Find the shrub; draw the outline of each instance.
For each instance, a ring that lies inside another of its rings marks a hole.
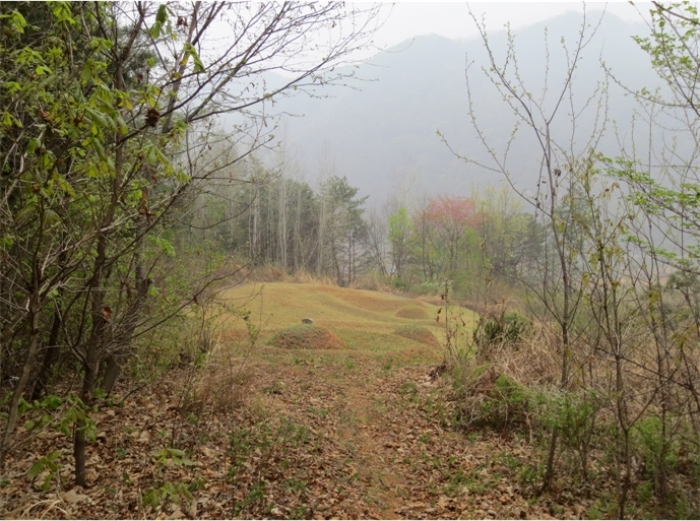
[[[521,427],[527,424],[531,406],[530,392],[524,387],[505,375],[497,373],[492,367],[486,370],[476,371],[473,380],[462,387],[464,394],[464,400],[458,412],[458,424],[465,429],[476,429],[489,428],[494,430],[503,431]]]
[[[397,277],[392,279],[391,282],[394,288],[401,291],[408,291],[409,287],[409,284],[405,281]]]
[[[498,345],[508,345],[513,346],[517,345],[532,328],[532,322],[518,313],[513,312],[511,313],[504,313],[499,316],[481,317],[474,333],[474,340],[477,346],[484,347]]]
[[[588,480],[589,475],[590,453],[601,434],[601,429],[598,424],[598,420],[605,401],[595,390],[566,391],[559,389],[550,389],[533,394],[532,406],[537,425],[549,431],[554,428],[558,430],[561,447],[566,453],[573,454],[584,480]]]

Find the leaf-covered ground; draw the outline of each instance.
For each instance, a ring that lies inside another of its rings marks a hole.
[[[333,287],[322,293],[338,300],[339,314],[324,300],[325,316],[316,321],[334,331],[351,347],[340,350],[282,349],[264,344],[277,330],[291,323],[295,314],[314,315],[309,309],[292,312],[282,303],[275,309],[258,346],[247,354],[238,334],[225,334],[195,380],[187,367],[174,370],[165,378],[131,394],[122,405],[104,405],[94,415],[97,437],[88,450],[89,489],[72,488],[71,442],[64,434],[47,428],[30,437],[8,462],[9,473],[0,494],[3,517],[42,518],[403,518],[417,519],[582,517],[591,505],[584,500],[559,499],[556,504],[529,497],[528,470],[534,468],[533,452],[527,440],[484,433],[465,435],[450,428],[453,410],[449,380],[430,376],[443,357],[437,347],[394,334],[398,324],[417,320],[395,317],[404,304],[387,295],[373,300],[369,292],[357,292],[344,299],[342,290]],[[285,284],[265,290],[270,302],[284,302]],[[37,462],[53,452],[52,462],[37,473]],[[131,388],[125,383],[117,394],[125,396]],[[433,317],[417,324],[429,327]],[[433,307],[420,303],[431,316]]]

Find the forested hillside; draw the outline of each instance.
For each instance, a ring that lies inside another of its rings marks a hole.
[[[445,145],[435,131],[440,131],[458,153],[484,162],[487,158],[470,123],[470,107],[465,81],[465,64],[473,61],[472,72],[489,65],[480,39],[460,42],[435,35],[417,37],[387,50],[353,71],[356,79],[345,82],[354,87],[319,88],[318,95],[329,96],[321,103],[302,97],[279,101],[277,108],[296,116],[284,117],[281,129],[287,155],[300,163],[307,180],[315,180],[319,173],[319,156],[330,158],[336,175],[347,177],[350,184],[377,203],[406,191],[433,194],[447,193],[467,196],[474,185],[496,185],[502,180],[501,176],[460,160]],[[620,138],[631,139],[627,127],[633,116],[634,100],[623,87],[607,78],[600,62],[604,62],[627,89],[653,89],[663,85],[649,66],[649,58],[633,40],[633,36],[647,34],[649,30],[645,23],[629,24],[608,13],[575,70],[572,86],[576,99],[582,102],[593,94],[598,84],[607,89],[607,118],[610,123],[600,142],[606,153],[615,154]],[[580,31],[580,16],[570,13],[517,31],[515,36],[519,51],[519,70],[522,79],[534,96],[547,87],[560,86],[561,78],[546,73],[546,52],[554,62],[564,63],[559,39],[570,41]],[[472,97],[478,101],[478,115],[488,135],[503,147],[514,128],[510,109],[492,89],[488,81],[477,81],[472,86]],[[536,183],[538,164],[532,157],[530,141],[512,146],[513,173],[524,189]],[[496,26],[490,40],[502,61],[507,44],[505,31]],[[579,128],[590,125],[594,117],[592,111],[585,111],[577,123]],[[568,122],[554,125],[556,132],[568,136],[572,133]],[[596,25],[603,11],[590,10],[588,24]],[[550,43],[545,47],[545,29]]]

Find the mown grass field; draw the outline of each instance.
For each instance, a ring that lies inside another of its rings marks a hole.
[[[318,349],[316,354],[331,357],[391,357],[405,364],[433,362],[442,360],[443,350],[420,340],[420,335],[405,335],[413,328],[431,332],[441,343],[444,338],[444,310],[440,315],[440,322],[436,321],[440,307],[418,299],[377,292],[321,285],[302,284],[278,282],[243,286],[225,290],[219,296],[219,301],[228,306],[248,309],[251,313],[249,320],[262,329],[256,350],[261,355],[274,355],[282,358],[298,355],[269,345],[270,341],[280,330],[300,324],[303,318],[311,318],[315,325],[326,328],[341,337],[348,349]],[[224,312],[218,319],[223,338],[241,338],[246,326],[240,318]],[[478,318],[475,313],[463,308],[459,308],[468,327],[473,326]]]

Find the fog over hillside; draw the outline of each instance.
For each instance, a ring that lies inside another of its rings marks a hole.
[[[475,183],[482,185],[502,181],[502,176],[457,158],[436,134],[439,129],[454,151],[483,163],[492,164],[471,124],[464,64],[469,62],[474,115],[492,146],[500,153],[505,149],[516,121],[512,111],[482,71],[487,62],[482,40],[458,41],[434,35],[418,37],[387,50],[358,68],[356,75],[368,81],[353,81],[356,89],[335,87],[319,91],[326,99],[298,96],[276,102],[275,110],[297,115],[283,117],[281,124],[286,153],[301,165],[304,177],[311,182],[318,175],[320,154],[334,165],[333,174],[347,177],[351,185],[361,187],[361,192],[378,201],[397,191],[410,194],[435,193],[467,194]],[[631,24],[607,13],[583,53],[583,59],[575,74],[572,93],[573,109],[567,96],[553,125],[560,145],[576,153],[584,151],[591,145],[591,134],[601,138],[596,148],[612,157],[619,154],[618,138],[630,145],[634,99],[612,80],[607,87],[607,103],[601,95],[606,77],[600,61],[629,89],[654,88],[660,84],[650,67],[649,58],[631,37],[646,34],[647,28],[643,23]],[[580,14],[569,13],[513,33],[519,70],[527,91],[539,100],[545,86],[549,89],[542,106],[549,110],[557,100],[567,67],[562,42],[571,53],[580,32],[582,19]],[[511,148],[507,166],[520,187],[527,189],[535,183],[541,158],[531,132],[522,127]],[[507,34],[502,30],[489,32],[489,40],[498,61],[504,63]],[[602,11],[588,13],[586,35],[598,25]],[[577,113],[573,126],[571,113]],[[605,130],[600,124],[607,120]]]

